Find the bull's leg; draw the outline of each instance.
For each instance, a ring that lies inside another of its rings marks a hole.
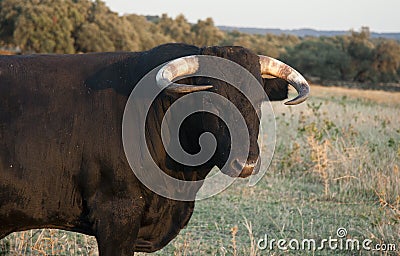
[[[138,202],[136,202],[131,199],[114,199],[111,201],[106,201],[100,200],[101,205],[98,205],[92,214],[94,221],[95,235],[98,243],[99,255],[103,256],[134,255],[134,247],[138,232],[142,213],[140,208],[138,210]]]
[[[145,206],[145,199],[141,192],[139,185],[132,171],[128,168],[111,168],[106,164],[95,162],[83,162],[82,165],[79,180],[87,215],[85,217],[87,220],[97,241],[100,256],[117,256],[134,255],[135,242],[137,238]]]

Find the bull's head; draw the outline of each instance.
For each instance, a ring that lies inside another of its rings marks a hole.
[[[245,100],[243,95],[228,84],[218,80],[206,78],[194,80],[188,80],[197,85],[176,83],[180,78],[194,75],[201,67],[201,63],[196,55],[177,59],[170,62],[161,68],[157,75],[157,82],[162,88],[166,87],[166,93],[173,95],[178,95],[207,90],[211,90],[228,99],[240,110],[244,118],[248,128],[250,143],[249,154],[244,164],[236,158],[229,164],[230,170],[227,174],[231,176],[247,177],[258,171],[259,163],[259,147],[257,143],[260,122],[257,113],[261,112],[261,103],[256,110],[249,102]],[[239,47],[212,47],[208,48],[204,48],[202,53],[208,55],[214,55],[234,61],[251,72],[262,85],[270,100],[282,100],[287,98],[289,83],[298,91],[298,96],[293,99],[286,102],[287,105],[296,105],[306,100],[310,91],[308,83],[301,74],[291,67],[273,58],[265,56],[258,56],[243,48]],[[220,169],[228,159],[226,151],[230,149],[230,136],[226,126],[217,116],[211,114],[202,119],[202,130],[196,132],[200,132],[208,131],[214,134],[218,144],[214,157],[211,161],[211,165],[217,165]],[[266,75],[276,77],[271,79],[262,77]],[[193,123],[191,127],[197,127]]]

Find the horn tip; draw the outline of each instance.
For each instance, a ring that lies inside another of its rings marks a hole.
[[[297,87],[296,90],[298,91],[299,95],[293,99],[288,101],[283,104],[287,105],[296,105],[301,103],[305,101],[309,98],[310,92],[310,88],[308,83],[306,82],[302,84],[302,86],[298,89]]]

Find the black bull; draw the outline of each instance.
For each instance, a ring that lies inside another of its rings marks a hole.
[[[151,252],[160,249],[176,236],[189,220],[194,208],[194,201],[184,202],[164,198],[149,190],[138,181],[128,164],[124,153],[121,136],[121,126],[124,109],[129,95],[140,79],[150,70],[170,60],[189,55],[213,55],[229,59],[241,65],[262,82],[258,56],[241,47],[211,47],[201,48],[179,44],[168,44],[141,53],[99,53],[79,55],[44,55],[0,57],[0,239],[13,232],[36,228],[55,228],[84,233],[96,237],[101,255],[131,255],[135,251]],[[219,147],[209,162],[197,167],[183,166],[169,159],[160,141],[159,128],[163,115],[171,103],[178,97],[179,93],[162,93],[154,102],[148,116],[146,129],[149,148],[155,161],[169,175],[187,180],[199,180],[204,178],[215,165],[221,167],[226,159],[226,147]],[[257,141],[259,122],[256,112],[239,92],[220,81],[214,81],[211,89],[233,102],[244,115],[250,132],[250,151],[247,162],[254,163],[258,157]],[[198,135],[205,129],[215,134],[219,144],[229,140],[229,133],[218,118],[212,115],[201,118],[208,121],[206,125],[195,126],[199,121],[194,114],[181,128],[191,133],[182,133],[183,147],[191,154],[198,150]],[[265,90],[271,100],[287,99],[288,87],[286,80],[278,79],[264,79]],[[243,169],[241,176],[248,176],[250,170]],[[186,79],[193,84],[196,79]]]

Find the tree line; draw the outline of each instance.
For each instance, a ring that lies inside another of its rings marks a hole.
[[[364,82],[400,82],[400,42],[387,39],[372,39],[368,28],[364,27],[359,31],[350,31],[348,35],[331,37],[299,37],[291,35],[259,35],[242,33],[237,31],[225,32],[217,28],[211,18],[200,20],[192,24],[182,15],[172,18],[165,14],[161,16],[143,16],[132,14],[120,16],[111,10],[100,0],[0,0],[0,47],[17,48],[24,54],[29,53],[79,53],[109,51],[139,51],[146,50],[167,42],[182,42],[199,46],[216,45],[239,45],[250,49],[257,53],[279,58],[300,70],[309,78],[319,79],[322,83],[329,80]]]

